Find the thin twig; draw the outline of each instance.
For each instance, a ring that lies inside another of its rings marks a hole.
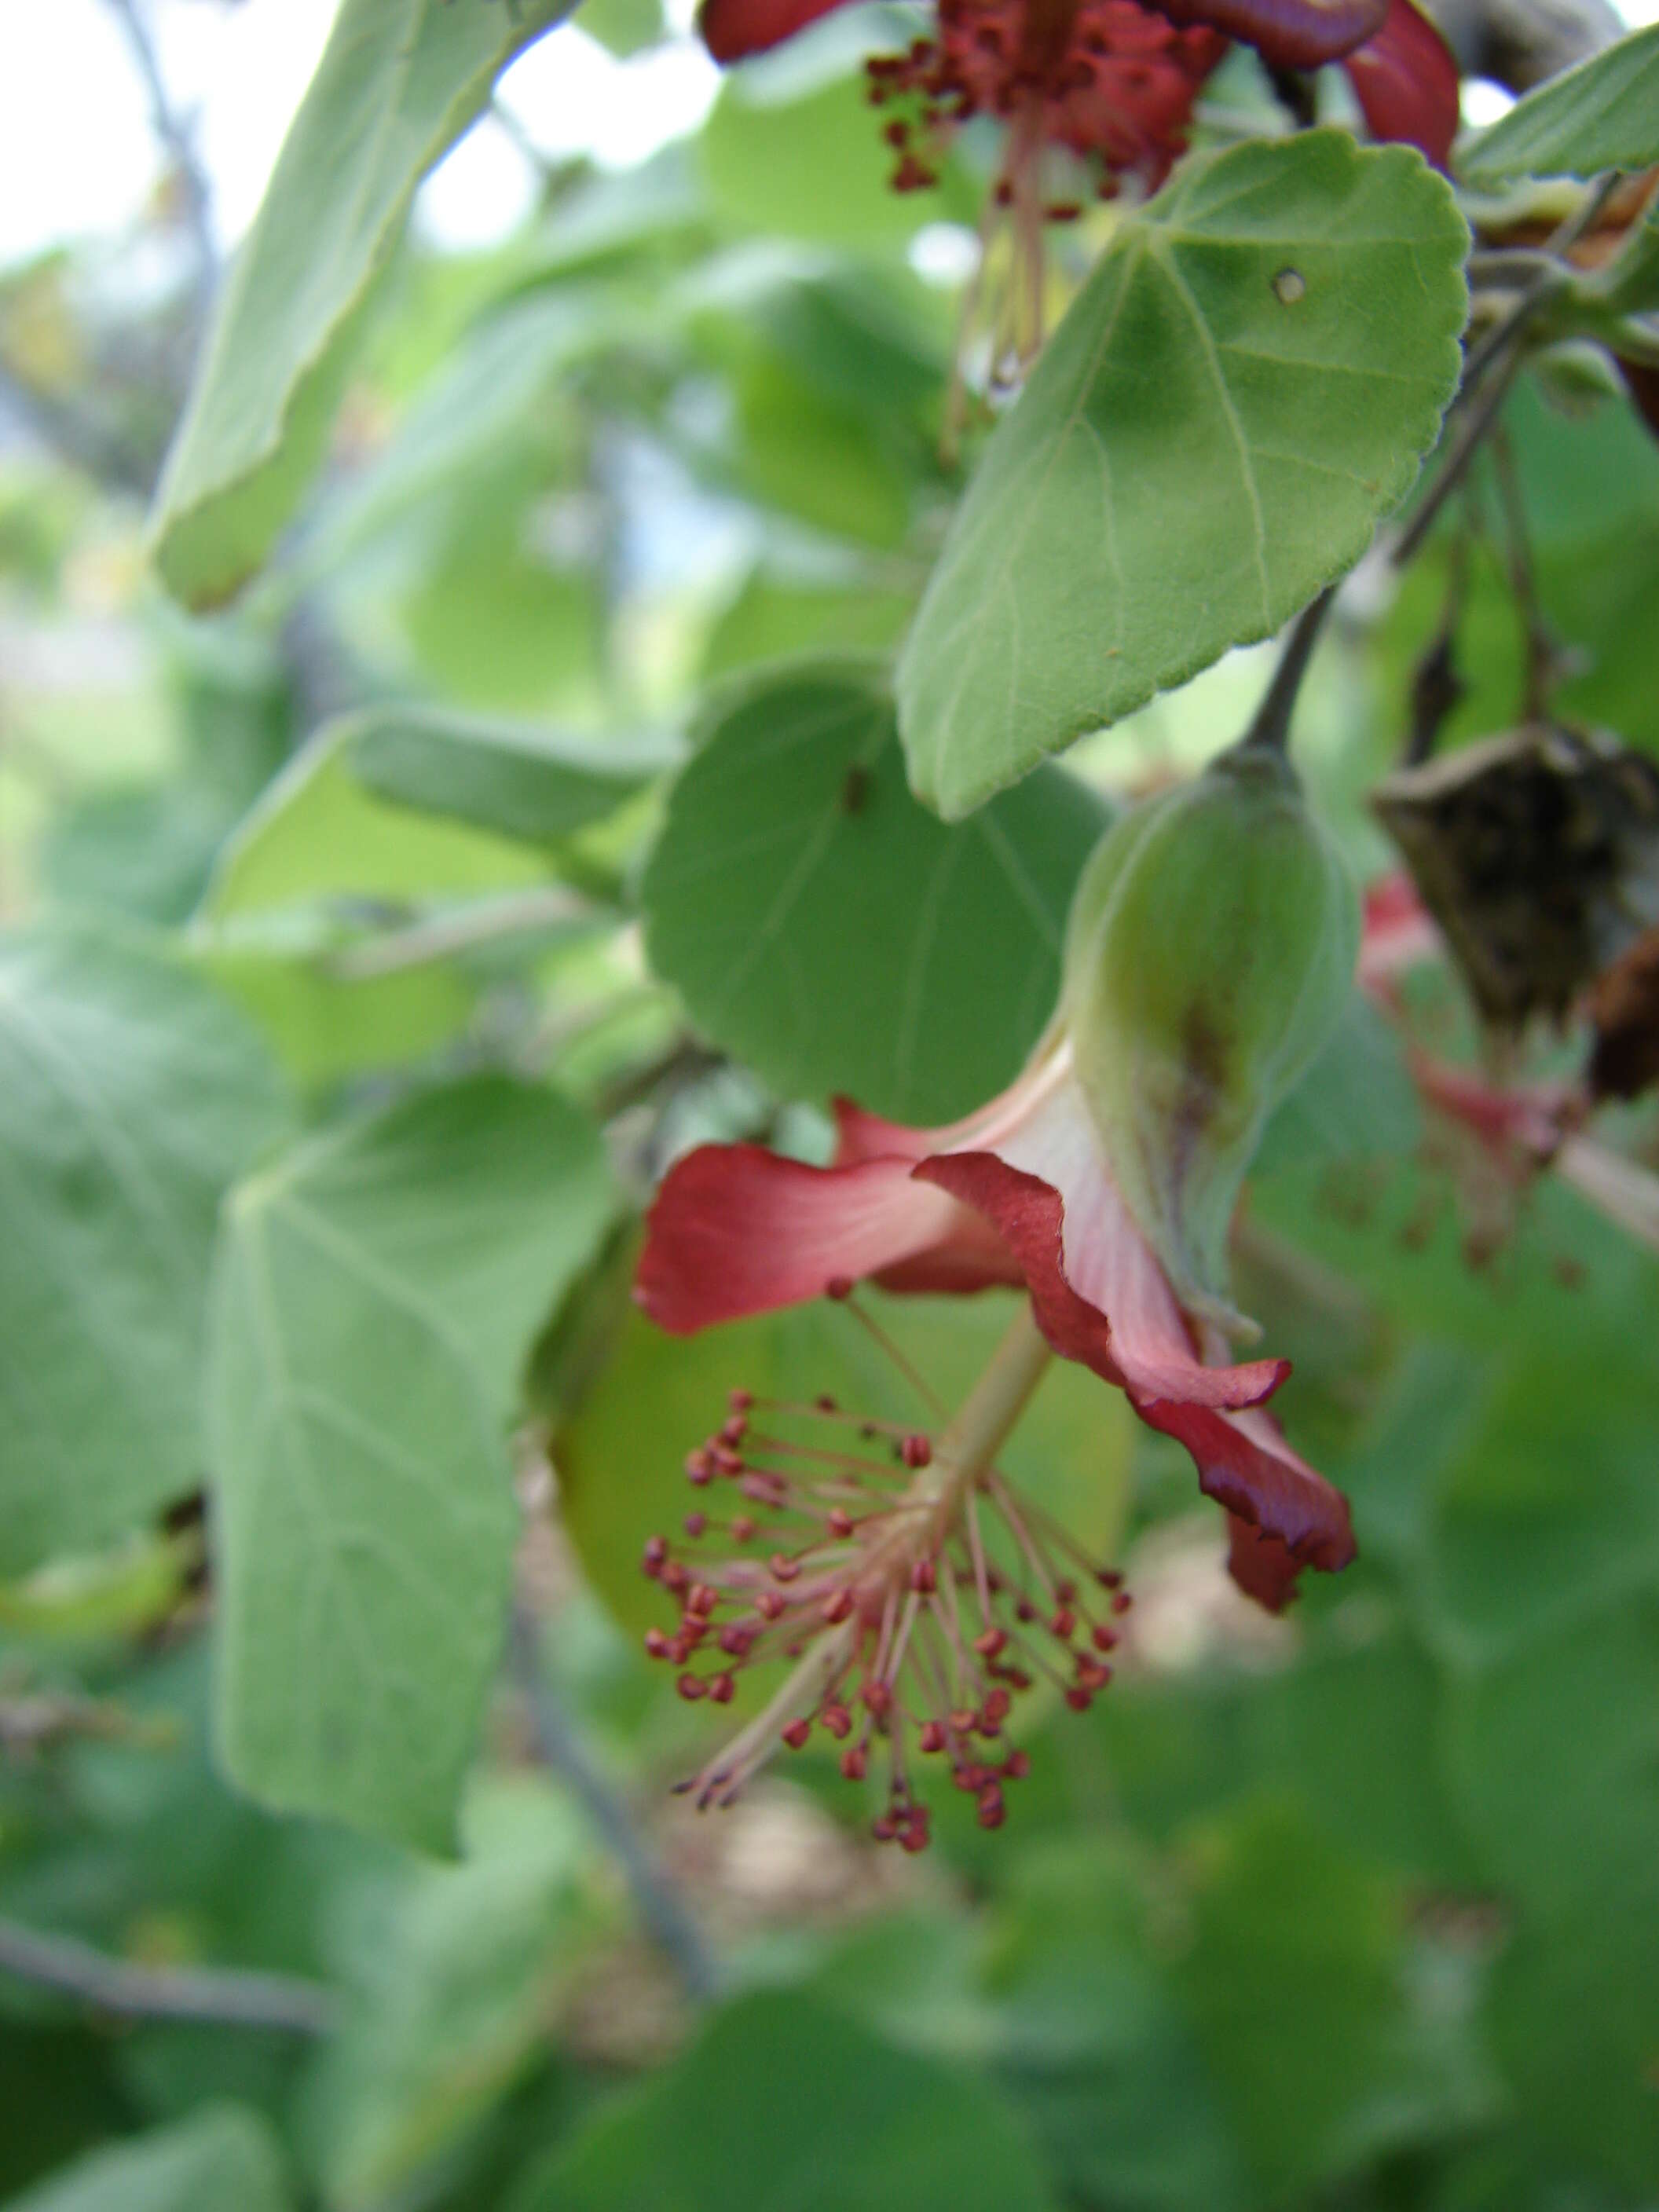
[[[1403,762],[1406,766],[1421,765],[1431,757],[1442,726],[1467,690],[1455,665],[1455,643],[1467,592],[1474,520],[1467,501],[1465,514],[1450,545],[1446,591],[1439,627],[1418,660],[1411,686],[1411,726]]]
[[[1605,177],[1546,242],[1538,264],[1541,273],[1474,347],[1467,358],[1460,386],[1447,412],[1447,424],[1458,421],[1457,433],[1431,489],[1394,544],[1389,556],[1394,567],[1404,567],[1420,549],[1451,493],[1456,489],[1498,416],[1523,357],[1522,339],[1534,316],[1569,278],[1564,258],[1580,238],[1593,227],[1620,180],[1615,173]]]
[[[1562,264],[1573,246],[1595,224],[1622,179],[1617,173],[1609,173],[1595,187],[1532,257],[1533,279],[1505,315],[1486,333],[1467,360],[1460,389],[1449,411],[1456,411],[1474,388],[1489,367],[1517,342],[1532,317],[1566,280],[1569,273]]]
[[[1512,591],[1522,614],[1526,636],[1526,673],[1523,707],[1524,718],[1529,721],[1544,720],[1560,656],[1546,622],[1537,588],[1522,491],[1512,443],[1504,425],[1499,423],[1492,432],[1492,457],[1504,526]]]
[[[184,196],[185,217],[197,263],[196,288],[198,316],[205,321],[218,286],[222,264],[213,223],[211,188],[198,157],[191,124],[177,112],[170,98],[153,40],[137,0],[106,0],[121,24],[148,95],[152,132],[173,167]]]
[[[1463,479],[1480,447],[1498,416],[1522,361],[1518,346],[1513,346],[1503,360],[1487,374],[1474,410],[1462,417],[1457,435],[1435,482],[1391,550],[1389,559],[1395,568],[1404,568],[1419,551],[1448,500]]]
[[[509,1638],[513,1673],[526,1702],[538,1754],[549,1771],[568,1787],[582,1806],[623,1878],[644,1928],[675,1970],[687,1995],[701,2003],[718,1994],[723,1978],[677,1888],[645,1841],[623,1801],[592,1757],[574,1720],[550,1683],[542,1663],[536,1620],[521,1606],[514,1609]]]
[[[336,2023],[339,2007],[334,1993],[320,1984],[285,1974],[207,1969],[157,1968],[112,1958],[74,1938],[41,1933],[0,1918],[0,1970],[27,1982],[80,2000],[101,2013],[127,2019],[191,2021],[314,2037],[328,2034]]]

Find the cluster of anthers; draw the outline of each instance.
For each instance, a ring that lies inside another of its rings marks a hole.
[[[939,0],[937,35],[916,40],[902,54],[872,57],[866,64],[868,101],[878,108],[898,107],[884,133],[896,158],[892,185],[900,192],[926,189],[938,182],[938,162],[954,130],[977,114],[994,116],[1012,126],[995,198],[1005,207],[1015,202],[1043,143],[1064,145],[1080,158],[1098,161],[1098,194],[1114,198],[1122,172],[1136,172],[1149,188],[1159,183],[1184,143],[1185,128],[1197,90],[1224,52],[1226,40],[1207,26],[1181,27],[1131,0],[1085,0],[1074,9],[1037,9],[1026,0]],[[1081,210],[1076,202],[1057,201],[1040,211],[1049,221],[1073,220]]]
[[[1072,1711],[1084,1712],[1110,1680],[1116,1618],[1130,1605],[1116,1571],[1092,1565],[1052,1519],[1015,1494],[1003,1474],[954,1455],[949,1428],[938,1437],[843,1410],[828,1395],[805,1406],[738,1390],[721,1427],[686,1456],[685,1479],[703,1500],[684,1516],[684,1543],[653,1535],[644,1551],[643,1571],[678,1604],[678,1626],[647,1634],[647,1652],[677,1668],[678,1693],[688,1701],[731,1702],[743,1668],[784,1660],[796,1663],[763,1711],[684,1788],[702,1808],[727,1803],[779,1744],[799,1751],[817,1730],[840,1745],[840,1771],[848,1781],[884,1780],[885,1801],[872,1833],[913,1853],[928,1844],[930,1813],[918,1786],[923,1767],[935,1761],[974,1802],[981,1827],[1003,1824],[1006,1786],[1029,1772],[1029,1754],[1007,1742],[1006,1729],[1018,1698],[1047,1681]]]

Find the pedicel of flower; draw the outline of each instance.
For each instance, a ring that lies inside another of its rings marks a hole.
[[[929,1842],[928,1777],[937,1776],[972,1797],[981,1827],[1003,1825],[1006,1788],[1030,1772],[1030,1757],[1006,1739],[1019,1702],[1042,1681],[1054,1686],[1070,1711],[1085,1712],[1111,1678],[1117,1618],[1129,1603],[1115,1570],[1092,1563],[1048,1516],[1018,1496],[988,1457],[1023,1406],[1048,1354],[1023,1313],[962,1414],[937,1436],[844,1411],[828,1397],[801,1405],[733,1391],[726,1419],[686,1458],[687,1480],[711,1501],[686,1515],[684,1543],[653,1536],[641,1567],[677,1603],[678,1625],[647,1634],[647,1652],[674,1668],[681,1697],[726,1704],[744,1668],[782,1660],[795,1665],[766,1708],[684,1785],[701,1808],[726,1804],[779,1746],[799,1751],[817,1734],[838,1746],[840,1772],[851,1783],[875,1777],[884,1798],[872,1832],[914,1853]]]

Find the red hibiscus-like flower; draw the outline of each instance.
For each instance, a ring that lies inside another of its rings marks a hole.
[[[840,1103],[838,1152],[832,1166],[816,1168],[750,1145],[700,1147],[672,1168],[653,1206],[635,1293],[641,1306],[662,1328],[678,1334],[842,1291],[862,1278],[894,1291],[963,1292],[997,1284],[1024,1286],[1047,1346],[1121,1389],[1143,1422],[1181,1441],[1194,1458],[1201,1486],[1230,1515],[1232,1574],[1243,1589],[1273,1610],[1284,1606],[1302,1568],[1340,1569],[1355,1552],[1343,1497],[1290,1448],[1264,1405],[1289,1371],[1280,1358],[1228,1364],[1218,1331],[1182,1307],[1161,1263],[1126,1206],[1073,1066],[1071,1041],[1057,1024],[1014,1085],[963,1122],[938,1130],[905,1128]]]
[[[933,181],[933,162],[951,128],[977,114],[994,115],[1010,125],[1009,150],[998,193],[1006,204],[1028,192],[1043,143],[1100,160],[1107,192],[1126,172],[1153,189],[1182,149],[1197,93],[1235,39],[1254,46],[1271,68],[1304,70],[1340,61],[1374,135],[1417,145],[1431,161],[1444,166],[1458,123],[1458,68],[1437,32],[1408,0],[1170,0],[1155,10],[1131,0],[939,0],[934,33],[901,54],[869,64],[872,101],[897,110],[886,133],[898,156],[895,185],[910,190]],[[842,3],[839,0],[704,0],[700,28],[714,58],[727,64],[775,46]]]

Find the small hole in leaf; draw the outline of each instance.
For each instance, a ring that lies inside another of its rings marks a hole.
[[[1281,304],[1291,305],[1301,301],[1306,291],[1306,281],[1299,270],[1288,265],[1277,272],[1272,280],[1272,289]]]

